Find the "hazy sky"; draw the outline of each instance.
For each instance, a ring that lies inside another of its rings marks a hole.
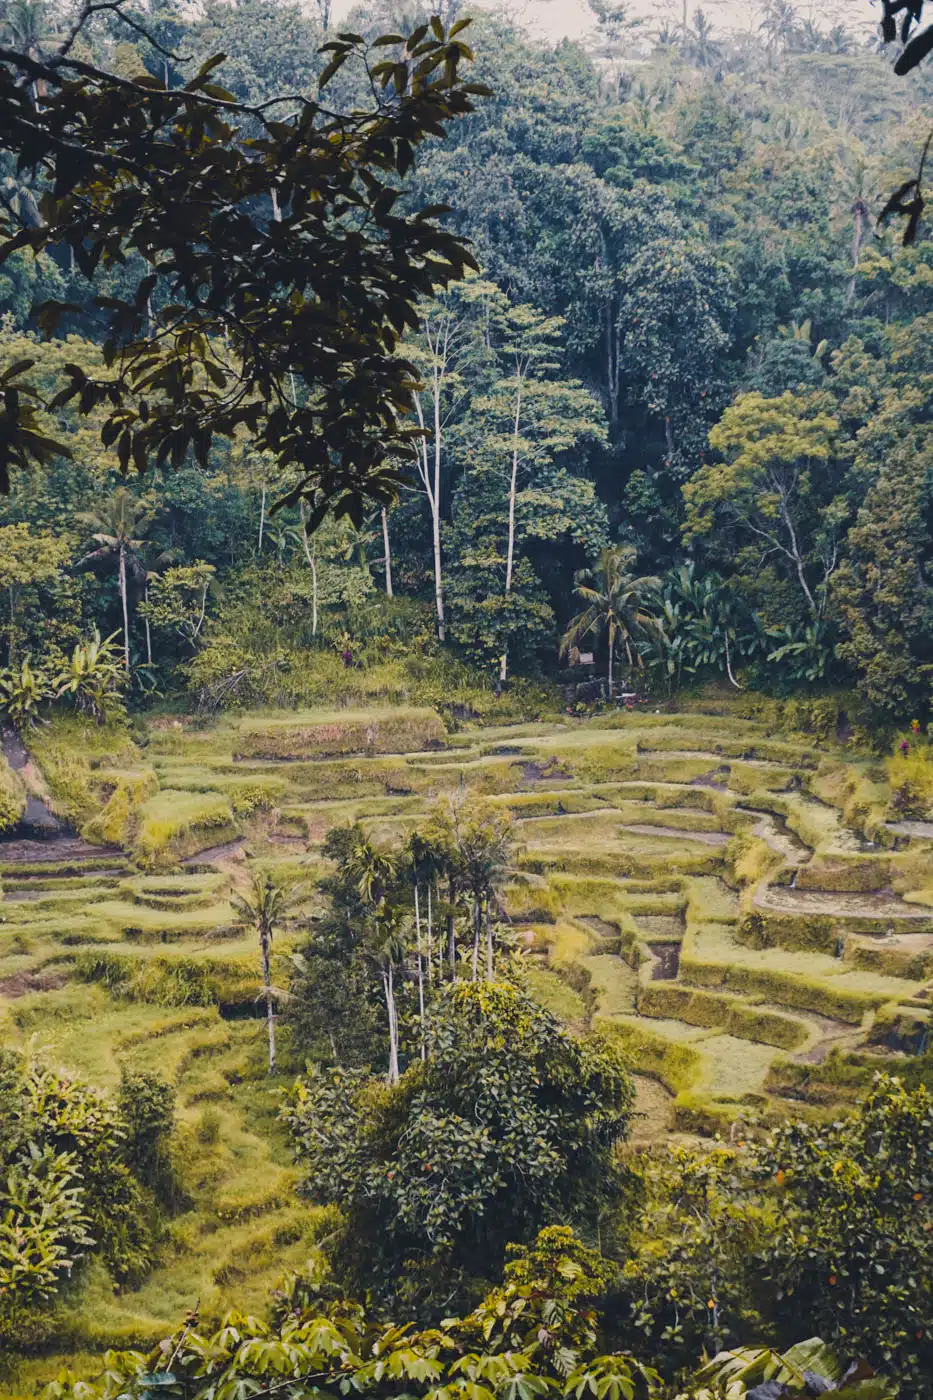
[[[593,28],[593,15],[585,0],[503,0],[495,7],[504,9],[534,32],[551,39],[566,37],[583,38]],[[699,4],[717,29],[757,28],[761,18],[761,5],[744,0],[699,0]],[[860,31],[878,21],[881,5],[873,5],[870,0],[830,0],[819,6],[820,14],[832,10],[834,19],[844,22],[854,31]],[[642,15],[656,28],[665,18],[680,19],[684,0],[630,0],[629,9],[633,15]],[[796,7],[803,17],[816,16],[817,7],[808,0],[797,0]],[[352,8],[354,0],[335,0],[334,13],[337,20]],[[690,15],[697,8],[698,0],[687,0]],[[467,10],[483,8],[482,0],[466,6]]]

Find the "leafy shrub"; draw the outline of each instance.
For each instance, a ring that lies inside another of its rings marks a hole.
[[[0,713],[10,725],[21,732],[31,729],[39,719],[41,707],[55,692],[48,676],[42,669],[32,669],[31,658],[27,656],[18,664],[0,671]]]
[[[576,1040],[526,995],[502,983],[458,983],[447,990],[430,1058],[407,1072],[395,1090],[368,1078],[364,1072],[335,1070],[296,1081],[284,1109],[298,1153],[307,1168],[307,1190],[322,1203],[339,1202],[348,1216],[346,1259],[352,1272],[375,1287],[400,1292],[416,1286],[446,1299],[462,1274],[487,1277],[501,1259],[505,1242],[528,1240],[541,1225],[555,1219],[595,1220],[624,1197],[628,1179],[613,1154],[613,1144],[628,1131],[634,1089],[620,1056],[602,1036]]]
[[[56,677],[54,683],[56,696],[69,698],[80,713],[101,724],[126,716],[122,694],[127,678],[126,671],[120,661],[115,632],[102,641],[96,628],[92,637],[76,644],[69,660]]]
[[[25,810],[26,795],[22,784],[16,774],[11,770],[4,757],[0,753],[0,833],[13,827],[20,821]]]
[[[167,1145],[175,1125],[175,1093],[173,1087],[158,1074],[145,1071],[133,1072],[122,1067],[117,1103],[124,1127],[124,1153],[127,1163],[139,1179],[161,1196],[168,1194],[175,1183]]]
[[[139,1279],[151,1265],[155,1236],[152,1203],[131,1161],[132,1128],[117,1105],[79,1083],[5,1051],[0,1062],[0,1103],[3,1119],[0,1134],[0,1339],[8,1344],[17,1338],[23,1319],[46,1305],[91,1251],[99,1253],[116,1279]]]

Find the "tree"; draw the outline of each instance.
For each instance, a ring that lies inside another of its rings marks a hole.
[[[384,505],[394,493],[398,475],[387,460],[410,451],[412,369],[395,353],[405,328],[417,325],[416,302],[460,276],[473,261],[464,244],[421,207],[401,212],[397,185],[423,141],[469,111],[480,87],[462,81],[459,68],[472,57],[459,33],[425,25],[379,52],[377,64],[360,37],[331,39],[321,87],[352,58],[368,65],[373,107],[344,115],[304,95],[256,105],[238,102],[214,80],[220,57],[210,58],[184,87],[167,89],[159,78],[121,78],[78,57],[73,44],[96,7],[87,0],[61,49],[45,60],[10,45],[0,48],[0,125],[4,151],[48,186],[43,225],[17,227],[9,209],[4,215],[4,257],[20,248],[68,248],[86,277],[138,254],[150,269],[129,296],[107,298],[109,369],[97,378],[73,363],[58,403],[75,400],[82,412],[108,407],[102,441],[116,447],[121,466],[182,465],[190,451],[205,466],[212,441],[248,428],[258,449],[273,452],[281,478],[295,469],[291,500],[308,497],[314,524],[332,503],[359,522],[367,495]],[[22,362],[7,377],[0,431],[0,488],[9,490],[9,469],[50,460],[60,447],[38,430],[38,392]],[[43,324],[50,332],[64,309],[47,308]]]
[[[830,465],[839,422],[808,397],[786,393],[774,400],[756,393],[741,394],[710,433],[710,445],[727,460],[702,466],[683,488],[685,508],[685,543],[710,536],[719,524],[733,529],[741,543],[751,547],[748,565],[759,568],[777,560],[803,597],[810,620],[822,619],[828,603],[830,580],[838,564],[840,530],[850,510],[845,498],[835,493]]]
[[[860,436],[859,458],[873,478],[847,537],[847,553],[832,583],[832,603],[846,632],[837,654],[854,667],[862,693],[877,710],[908,718],[929,706],[933,676],[933,577],[930,570],[933,541],[933,445],[928,424],[911,422],[926,394],[890,401]]]
[[[451,594],[455,604],[455,638],[482,660],[497,659],[500,685],[507,677],[510,647],[526,657],[547,638],[553,616],[532,553],[536,543],[568,539],[593,551],[606,541],[606,517],[591,480],[584,474],[586,457],[606,442],[605,421],[597,399],[577,381],[554,378],[562,322],[524,305],[512,307],[501,294],[489,306],[490,335],[495,353],[488,387],[473,396],[456,430],[463,475],[455,498],[451,532]]]
[[[361,905],[366,912],[367,928],[366,948],[378,969],[385,999],[389,1036],[388,1080],[390,1084],[397,1084],[399,1079],[399,1026],[395,987],[395,971],[404,956],[404,946],[397,928],[398,913],[395,895],[400,872],[395,858],[388,852],[377,848],[358,830],[356,838],[347,851],[346,876],[356,886]]]
[[[509,869],[513,851],[512,824],[509,814],[484,801],[466,799],[449,804],[450,835],[462,883],[473,899],[472,979],[477,981],[480,950],[485,929],[486,959],[486,978],[492,981],[494,974],[494,942],[490,903]]]
[[[575,577],[575,594],[586,606],[572,621],[562,639],[561,651],[564,656],[592,633],[606,633],[608,645],[608,699],[613,697],[615,651],[617,642],[621,643],[629,666],[643,663],[635,647],[637,636],[646,634],[652,619],[652,606],[661,587],[661,579],[650,576],[635,577],[628,571],[635,559],[635,550],[625,546],[608,546],[601,551],[597,568],[580,570]]]
[[[70,548],[68,540],[38,531],[25,524],[0,524],[0,588],[6,595],[8,612],[7,633],[7,664],[12,665],[17,653],[20,637],[17,619],[18,606],[25,590],[33,589],[58,578],[69,558]]]
[[[424,389],[415,389],[413,397],[418,423],[425,433],[416,444],[417,469],[428,504],[431,518],[435,605],[439,640],[446,640],[446,627],[441,542],[441,522],[445,488],[445,435],[452,421],[462,409],[468,389],[465,377],[481,352],[477,321],[483,298],[496,294],[490,283],[468,279],[421,307],[418,336],[405,348],[424,383]]]
[[[297,887],[288,888],[276,883],[271,874],[253,870],[251,874],[250,890],[245,894],[235,891],[231,893],[231,902],[245,920],[255,927],[259,937],[262,971],[263,996],[265,1001],[268,1044],[268,1073],[276,1073],[276,1056],[274,999],[276,994],[271,982],[271,947],[275,931],[284,921],[300,896]]]
[[[615,1050],[596,1035],[578,1041],[527,996],[502,982],[457,983],[442,994],[430,1056],[408,1071],[394,1090],[372,1093],[363,1077],[332,1076],[297,1082],[286,1109],[298,1153],[307,1168],[307,1189],[319,1201],[340,1201],[348,1217],[345,1258],[367,1283],[396,1294],[407,1288],[425,1290],[446,1304],[461,1275],[487,1277],[501,1262],[506,1241],[529,1241],[544,1223],[573,1220],[592,1227],[610,1202],[623,1201],[629,1180],[612,1149],[627,1131],[633,1100],[632,1082]],[[325,1110],[334,1133],[318,1134],[318,1114]]]
[[[196,648],[206,619],[208,594],[216,573],[215,566],[196,559],[192,564],[168,567],[163,573],[154,573],[148,585],[146,600],[139,609],[148,623],[158,629],[175,633],[193,653]]]
[[[829,1343],[847,1349],[856,1346],[872,1365],[882,1366],[905,1385],[905,1393],[921,1394],[933,1365],[933,1343],[929,1331],[933,1269],[933,1243],[930,1164],[933,1145],[933,1102],[924,1087],[910,1092],[898,1079],[879,1074],[862,1105],[844,1122],[823,1126],[795,1123],[777,1131],[760,1155],[759,1169],[777,1216],[762,1250],[762,1267],[779,1326],[788,1331],[804,1315]]]
[[[129,618],[129,589],[131,580],[138,586],[145,584],[146,572],[141,556],[145,535],[153,519],[151,511],[132,497],[126,488],[120,487],[100,512],[86,514],[83,519],[98,547],[78,561],[77,569],[105,567],[116,569],[122,611],[124,664],[127,676],[131,675]]]

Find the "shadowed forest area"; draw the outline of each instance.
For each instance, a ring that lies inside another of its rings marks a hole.
[[[378,0],[334,24],[329,3],[0,0],[0,1393],[16,1400],[253,1400],[539,1400],[926,1400],[933,1370],[933,575],[933,235],[923,207],[933,92],[923,0],[891,0],[857,15],[767,0],[738,34],[697,10],[651,15],[595,0],[587,40],[545,44],[507,12],[426,11]]]

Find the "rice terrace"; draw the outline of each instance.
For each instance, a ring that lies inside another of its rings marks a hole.
[[[512,817],[517,854],[497,896],[497,918],[534,996],[573,1030],[600,1025],[617,1040],[637,1075],[636,1145],[739,1135],[799,1114],[817,1119],[841,1112],[881,1069],[899,1065],[927,1045],[933,972],[933,824],[898,819],[891,801],[900,759],[884,762],[828,740],[738,716],[723,697],[681,712],[620,711],[589,719],[445,727],[435,711],[394,707],[245,715],[206,724],[180,718],[154,719],[135,737],[65,719],[37,732],[28,765],[4,769],[5,791],[31,794],[34,832],[22,827],[0,844],[3,897],[0,975],[4,1044],[36,1050],[66,1071],[112,1091],[123,1069],[157,1071],[175,1086],[190,1200],[169,1226],[170,1256],[138,1287],[101,1291],[58,1320],[70,1350],[154,1343],[195,1298],[210,1313],[234,1281],[244,1308],[258,1307],[291,1259],[299,1267],[328,1215],[294,1202],[297,1175],[261,1076],[264,1046],[257,943],[229,902],[246,857],[280,881],[323,874],[322,839],[331,828],[358,822],[375,841],[398,844],[442,799],[477,794]],[[276,983],[316,906],[314,880],[274,947]]]

